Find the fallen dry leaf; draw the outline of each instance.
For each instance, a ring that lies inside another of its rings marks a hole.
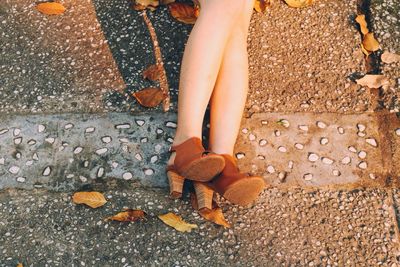
[[[399,54],[391,53],[387,51],[386,51],[381,55],[381,59],[383,63],[389,64],[393,63],[400,62],[400,56]]]
[[[155,107],[161,103],[164,100],[165,96],[160,88],[150,87],[141,90],[132,94],[141,105],[147,107]]]
[[[286,2],[288,6],[296,8],[301,8],[306,7],[312,4],[313,2],[313,0],[285,0],[285,2]]]
[[[195,224],[190,224],[183,221],[181,217],[170,212],[171,213],[169,213],[162,215],[158,215],[159,218],[166,224],[181,232],[191,232],[191,230],[197,228],[197,225]]]
[[[363,45],[361,42],[361,46],[360,44],[362,52],[368,57],[371,53],[371,52],[366,50]]]
[[[375,38],[373,33],[371,32],[370,32],[366,34],[365,33],[362,44],[367,51],[374,52],[378,50],[379,50],[380,46],[378,41]]]
[[[255,0],[254,3],[254,8],[257,12],[262,13],[269,7],[271,6],[271,0]]]
[[[159,1],[157,0],[132,0],[132,8],[137,11],[147,9],[145,8],[152,10],[150,11],[154,11],[159,4]]]
[[[178,20],[179,21],[188,24],[194,24],[197,18],[196,16],[196,12],[194,7],[188,4],[182,3],[172,3],[168,5],[171,16]]]
[[[190,196],[191,198],[191,203],[193,208],[198,211],[199,214],[205,219],[209,221],[213,222],[226,228],[230,228],[231,226],[226,220],[221,209],[213,199],[212,206],[212,210],[206,209],[205,208],[200,210],[198,210],[198,204],[197,200],[196,195],[192,192]]]
[[[365,15],[363,14],[361,14],[357,16],[355,20],[356,20],[356,22],[360,25],[361,33],[364,35],[368,33],[369,31],[367,25],[367,23],[365,19]]]
[[[156,64],[152,64],[154,65],[151,65],[147,68],[144,70],[142,74],[144,79],[148,79],[153,81],[157,81],[159,79],[160,75],[160,69],[158,65]]]
[[[376,75],[368,74],[363,77],[363,78],[356,80],[357,84],[361,85],[362,86],[366,86],[370,88],[379,88],[386,85],[389,85],[390,83],[389,79],[383,75]]]
[[[45,3],[40,3],[36,5],[36,9],[42,13],[44,14],[51,15],[58,15],[64,13],[66,9],[62,4],[54,2],[43,2]]]
[[[18,263],[16,267],[23,267],[23,264],[22,263]]]
[[[132,222],[140,220],[144,220],[146,215],[147,215],[144,211],[140,210],[132,209],[126,209],[125,211],[117,213],[116,215],[105,218],[104,220],[107,221],[111,220],[123,222]]]
[[[75,204],[85,204],[93,208],[96,208],[102,206],[107,202],[102,193],[97,192],[93,191],[94,192],[76,192],[72,197],[72,199]]]

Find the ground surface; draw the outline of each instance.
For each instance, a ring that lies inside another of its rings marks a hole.
[[[0,3],[0,197],[0,266],[14,266],[21,261],[26,266],[280,266],[400,266],[399,229],[400,193],[397,189],[400,179],[400,125],[395,113],[399,111],[399,64],[381,64],[378,56],[384,51],[400,53],[398,24],[400,6],[392,0],[373,1],[363,9],[381,46],[373,71],[387,75],[392,80],[389,88],[373,90],[358,85],[353,81],[369,71],[359,48],[361,37],[354,21],[359,1],[320,0],[307,9],[292,9],[278,1],[265,14],[253,13],[248,42],[250,70],[250,91],[235,154],[242,169],[263,175],[270,185],[253,206],[241,208],[219,200],[232,229],[226,229],[203,220],[191,207],[187,199],[174,201],[168,198],[164,168],[176,124],[176,109],[180,64],[185,43],[192,26],[175,21],[164,6],[148,14],[158,35],[172,96],[170,113],[163,113],[160,108],[149,109],[141,108],[129,94],[153,84],[141,77],[142,70],[155,61],[148,31],[140,14],[130,9],[127,1],[62,1],[68,10],[62,16],[47,17],[37,12],[32,1],[6,0]],[[103,207],[95,210],[73,204],[70,197],[76,190],[96,190],[104,192],[109,202]],[[172,211],[200,227],[191,233],[182,234],[164,225],[155,215]],[[103,218],[120,211],[124,207],[144,209],[148,214],[148,221],[127,224],[103,221]],[[281,119],[288,120],[289,127],[283,126]]]

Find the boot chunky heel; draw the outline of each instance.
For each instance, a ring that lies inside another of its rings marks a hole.
[[[198,182],[194,181],[193,183],[197,200],[198,206],[198,210],[200,210],[204,208],[209,209],[213,208],[212,207],[212,202],[214,193],[213,189],[209,187],[206,183]]]
[[[166,170],[170,186],[171,197],[177,198],[181,197],[184,179],[189,179],[189,180],[205,182],[209,181],[223,170],[225,166],[225,161],[223,157],[210,151],[205,150],[200,139],[196,137],[193,137],[178,145],[171,146],[169,152],[176,152],[174,163],[166,167]]]

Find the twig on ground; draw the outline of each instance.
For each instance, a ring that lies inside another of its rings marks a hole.
[[[147,15],[146,11],[145,9],[142,13],[143,18],[149,30],[153,45],[154,53],[156,61],[156,64],[160,72],[159,82],[161,91],[162,91],[165,97],[162,103],[163,107],[163,111],[165,112],[169,110],[170,103],[170,99],[169,88],[167,77],[162,58],[161,49],[160,49],[155,30],[150,20]]]

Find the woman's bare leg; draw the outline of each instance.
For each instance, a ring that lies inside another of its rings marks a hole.
[[[173,145],[177,145],[191,137],[201,137],[204,115],[214,87],[226,45],[233,28],[237,26],[237,21],[241,18],[245,4],[250,0],[199,0],[201,9],[200,14],[191,32],[186,45],[182,61],[179,86],[178,107],[178,125]],[[172,154],[168,164],[172,163],[174,159],[175,153]]]
[[[210,144],[209,148],[214,152],[221,154],[228,154],[232,155],[239,129],[246,100],[248,89],[248,63],[247,42],[248,30],[253,8],[253,4],[249,3],[243,11],[242,16],[240,20],[241,24],[233,30],[227,44],[223,59],[211,100],[210,129]]]

